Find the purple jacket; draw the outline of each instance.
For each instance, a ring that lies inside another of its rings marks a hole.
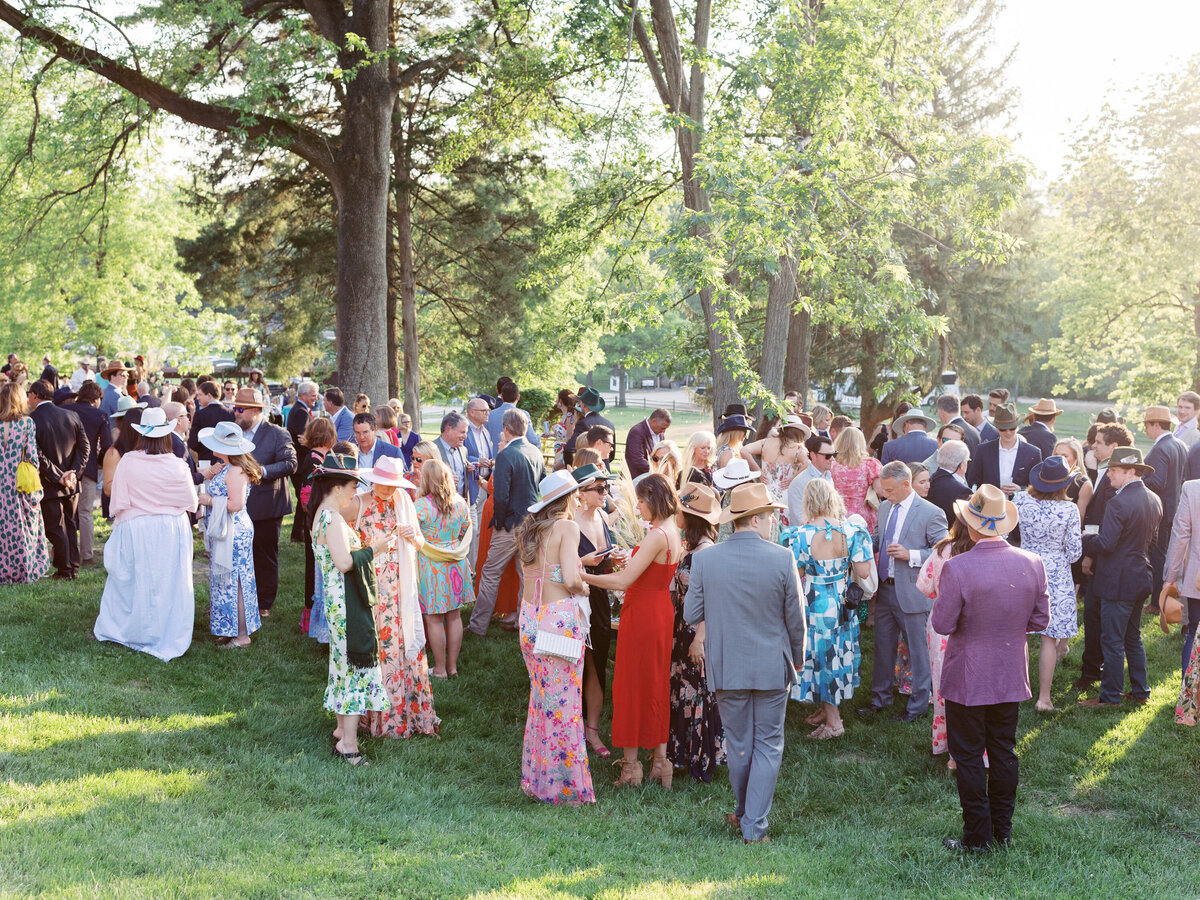
[[[1012,547],[1003,541],[982,541],[971,550],[945,562],[931,614],[932,630],[948,637],[940,685],[944,699],[969,706],[1025,701],[1031,697],[1028,669],[1027,634],[1044,630],[1049,623],[1049,598],[1046,571],[1038,555]]]
[[[636,478],[649,472],[650,467],[649,458],[655,446],[654,437],[647,420],[643,420],[632,427],[627,436],[624,457],[627,469],[631,478]]]

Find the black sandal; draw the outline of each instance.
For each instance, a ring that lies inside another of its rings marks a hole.
[[[349,753],[337,750],[336,745],[333,749],[333,754],[336,756],[346,760],[351,766],[369,766],[369,762],[363,759],[361,752],[356,751]]]

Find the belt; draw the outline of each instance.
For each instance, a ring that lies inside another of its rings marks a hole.
[[[895,581],[894,577],[889,577],[884,580],[882,584],[895,586]]]

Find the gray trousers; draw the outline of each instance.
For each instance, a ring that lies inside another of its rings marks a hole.
[[[741,831],[744,838],[753,841],[765,836],[784,747],[784,725],[789,693],[787,687],[779,690],[717,690],[716,694],[726,740],[728,772],[736,803],[735,815],[741,820]]]
[[[500,584],[504,570],[516,554],[515,532],[494,528],[492,534],[487,560],[481,574],[479,592],[467,629],[478,635],[485,635],[494,609]],[[517,567],[520,578],[521,591],[523,595],[523,570],[518,559]]]
[[[926,634],[928,612],[906,613],[899,607],[894,585],[880,584],[875,600],[875,640],[873,654],[872,705],[883,709],[892,704],[894,673],[899,635],[904,634],[909,651],[913,680],[907,710],[908,714],[923,715],[929,707],[932,684],[931,665]]]
[[[468,556],[471,572],[477,572],[478,553],[482,520],[482,510],[488,495],[482,489],[478,491],[477,501],[469,506],[470,518],[473,529],[471,543]]]
[[[81,560],[86,562],[93,560],[94,548],[94,524],[93,511],[95,507],[98,495],[97,482],[85,476],[79,478],[80,490],[79,519],[80,536],[79,541]]]
[[[1104,659],[1104,668],[1101,678],[1100,700],[1111,703],[1121,703],[1125,677],[1125,666],[1127,662],[1131,692],[1135,697],[1143,699],[1150,697],[1148,681],[1146,656],[1140,632],[1143,599],[1131,600],[1113,600],[1105,598],[1101,600],[1101,643]]]

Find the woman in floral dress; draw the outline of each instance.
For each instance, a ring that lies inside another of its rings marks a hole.
[[[323,586],[326,617],[330,634],[329,653],[329,673],[323,705],[337,716],[334,753],[353,765],[365,764],[358,747],[358,720],[371,712],[387,712],[391,707],[378,660],[372,665],[352,665],[348,649],[348,620],[346,575],[356,569],[352,553],[361,547],[359,538],[338,512],[353,499],[358,480],[354,473],[358,459],[352,455],[339,456],[331,453],[312,474],[313,487],[310,502],[314,555]],[[377,556],[395,547],[396,537],[390,534],[370,545]],[[373,591],[364,601],[373,606],[379,598]]]
[[[868,502],[868,492],[873,489],[877,499],[881,491],[879,479],[883,464],[869,454],[864,435],[858,428],[851,426],[844,429],[833,442],[837,457],[831,464],[830,471],[835,488],[845,504],[847,515],[861,515],[867,523],[868,532],[874,533],[877,522],[877,507],[872,507]]]
[[[726,753],[724,735],[715,693],[708,689],[703,664],[704,622],[691,627],[683,620],[683,608],[690,580],[690,566],[693,555],[714,544],[721,510],[720,499],[715,490],[705,485],[690,485],[681,494],[677,524],[682,528],[686,550],[676,570],[672,598],[674,606],[674,632],[670,672],[670,730],[666,753],[674,768],[687,769],[693,779],[707,783],[711,781],[717,765],[725,764]]]
[[[463,630],[460,609],[475,599],[468,555],[471,539],[470,511],[466,501],[455,492],[452,471],[439,459],[425,462],[422,469],[419,492],[415,510],[424,544],[418,558],[419,574],[419,595],[426,631],[435,662],[433,677],[441,679],[458,675],[457,665]]]
[[[843,503],[831,484],[821,479],[814,479],[805,488],[803,504],[806,521],[802,526],[786,528],[782,535],[789,544],[807,585],[807,641],[803,668],[799,674],[799,683],[792,688],[791,698],[800,702],[820,703],[822,708],[805,720],[816,729],[807,736],[820,740],[837,738],[845,732],[839,709],[840,702],[851,699],[860,682],[859,668],[861,659],[858,616],[843,606],[852,566],[855,576],[869,578],[872,547],[870,535],[858,525],[846,522]]]
[[[1175,711],[1175,723],[1195,727],[1200,714],[1200,639],[1193,640],[1192,649],[1188,665],[1184,672],[1180,698]]]
[[[776,435],[744,445],[743,450],[747,453],[758,457],[762,473],[762,482],[767,488],[773,500],[787,504],[787,489],[796,475],[809,467],[809,457],[803,443],[811,436],[811,429],[797,416],[789,416]],[[781,511],[781,522],[784,526],[797,523],[789,523],[786,509]]]
[[[26,393],[19,384],[10,382],[0,385],[0,583],[6,584],[34,582],[49,571],[50,559],[40,505],[43,492],[23,493],[16,490],[18,464],[24,459],[37,468],[39,462],[33,421],[28,415]]]
[[[402,461],[396,458],[380,457],[374,469],[359,474],[372,485],[371,490],[358,493],[349,512],[355,521],[355,529],[363,544],[369,544],[395,531],[398,539],[394,549],[378,555],[374,559],[379,598],[375,613],[380,645],[380,666],[391,705],[390,711],[368,713],[367,722],[371,735],[404,738],[417,734],[437,734],[441,722],[435,712],[429,670],[424,652],[425,634],[420,613],[417,584],[417,551],[424,542],[412,502],[402,489],[412,485],[403,477]]]

